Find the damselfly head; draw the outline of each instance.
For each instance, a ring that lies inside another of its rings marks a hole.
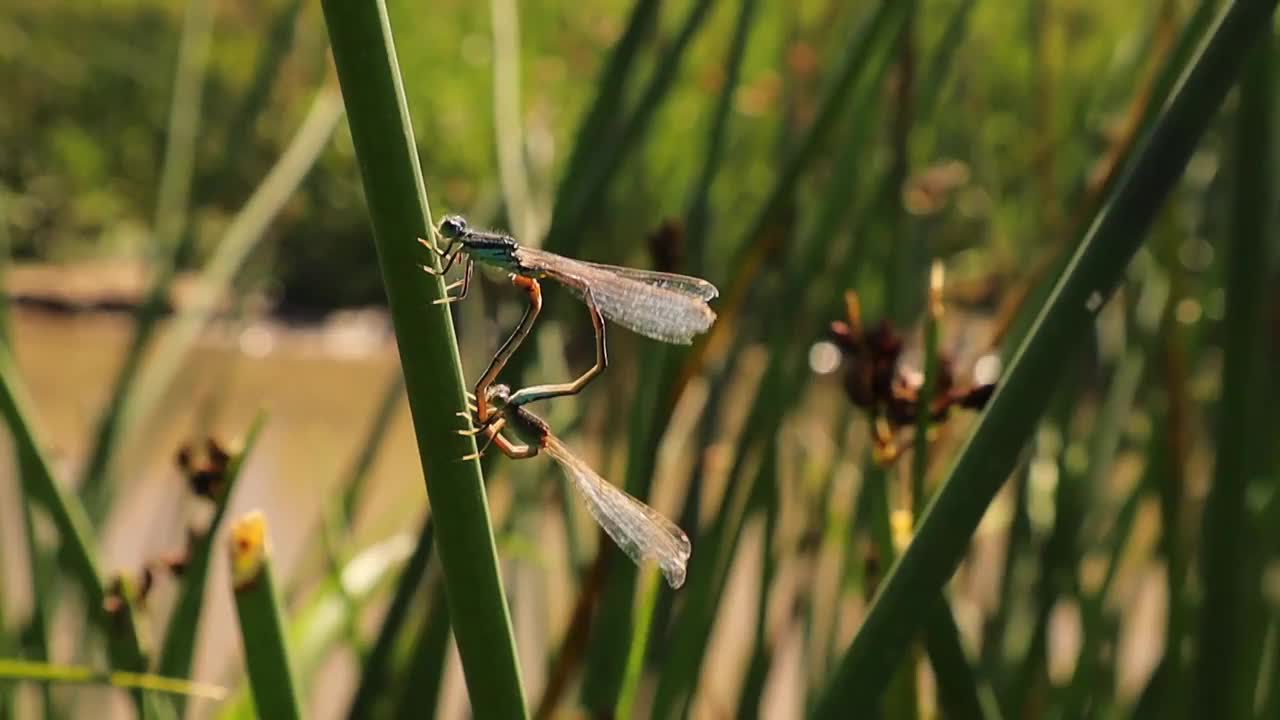
[[[495,411],[500,411],[505,408],[509,400],[511,393],[509,385],[499,384],[490,385],[486,392],[486,400],[489,404],[494,406]]]
[[[451,240],[459,238],[466,233],[468,228],[467,221],[463,217],[456,215],[447,215],[441,221],[439,227],[439,233],[444,237]]]

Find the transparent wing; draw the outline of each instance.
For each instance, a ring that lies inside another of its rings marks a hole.
[[[518,250],[520,261],[527,266],[535,268],[560,282],[580,297],[589,289],[603,315],[608,319],[644,336],[675,344],[690,344],[693,338],[709,329],[716,316],[706,301],[717,294],[715,287],[697,278],[587,263],[528,248]]]
[[[574,261],[601,271],[616,275],[648,285],[696,297],[705,302],[718,297],[718,289],[711,283],[700,278],[690,276],[581,261]]]
[[[660,568],[669,585],[674,589],[681,587],[685,581],[687,564],[692,549],[686,534],[676,525],[651,508],[610,483],[595,473],[589,466],[570,451],[555,436],[548,436],[544,450],[558,462],[582,497],[596,521],[625,553],[637,564],[647,561],[655,562]]]

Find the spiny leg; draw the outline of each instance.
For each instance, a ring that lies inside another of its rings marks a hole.
[[[445,296],[434,301],[433,304],[448,304],[464,299],[468,294],[474,267],[474,261],[469,255],[464,266],[464,273],[462,279],[446,285],[444,289]],[[461,287],[460,293],[455,296],[448,294],[453,290]],[[449,263],[452,264],[452,258]]]
[[[476,417],[483,424],[488,418],[487,391],[509,359],[527,336],[542,307],[540,286],[536,280],[522,276],[512,274],[511,279],[513,286],[524,290],[528,296],[529,304],[520,322],[492,359],[488,367],[477,382],[475,387]]]
[[[479,459],[489,447],[499,437],[499,433],[505,423],[502,419],[500,421],[491,425],[487,425],[480,429],[486,434],[486,442],[475,452],[464,456],[459,460],[462,462]]]
[[[513,459],[522,459],[532,457],[538,454],[540,448],[536,445],[527,444],[525,445],[516,445],[502,436],[495,434],[493,438],[494,443],[504,454]]]
[[[449,255],[457,244],[459,244],[459,240],[455,239],[449,241],[443,251],[438,248],[435,243],[419,236],[417,239],[418,243],[422,245],[434,254],[443,259]]]
[[[589,287],[583,287],[583,299],[589,311],[596,339],[596,363],[573,382],[532,386],[521,389],[512,395],[508,402],[510,406],[517,407],[538,400],[577,394],[590,383],[590,381],[606,369],[608,364],[605,334],[605,321]]]
[[[506,419],[498,414],[492,414],[486,421],[472,428],[455,431],[459,436],[470,437],[478,435],[487,431],[498,432],[506,423]],[[459,416],[464,416],[470,418],[470,414],[458,413]]]
[[[440,270],[436,270],[426,265],[420,265],[421,269],[429,275],[437,277],[443,276],[449,271],[459,255],[463,254],[461,250],[446,256],[441,256],[445,263]]]

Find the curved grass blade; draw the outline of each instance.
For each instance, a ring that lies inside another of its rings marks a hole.
[[[136,384],[136,396],[128,399],[121,413],[120,422],[125,431],[139,424],[144,425],[170,388],[181,369],[183,361],[214,314],[218,299],[225,293],[242,266],[264,237],[267,228],[283,208],[328,145],[342,115],[342,105],[336,92],[329,87],[317,93],[307,114],[285,151],[232,221],[218,243],[217,249],[200,273],[195,291],[188,307],[173,320],[165,336],[155,347],[154,358],[142,371]]]

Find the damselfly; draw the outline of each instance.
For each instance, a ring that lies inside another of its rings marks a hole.
[[[473,230],[460,216],[447,216],[440,222],[438,233],[446,242],[444,250],[419,237],[419,242],[439,256],[444,264],[439,271],[423,266],[429,274],[445,274],[460,256],[465,256],[463,278],[446,286],[446,294],[458,289],[458,295],[448,295],[437,302],[452,302],[466,297],[476,260],[511,274],[513,282],[527,289],[531,286],[517,282],[517,278],[552,278],[566,287],[589,308],[596,336],[596,364],[573,382],[528,388],[516,394],[520,404],[539,398],[577,393],[607,366],[604,322],[606,318],[645,336],[673,344],[690,344],[693,338],[709,329],[716,315],[707,302],[719,295],[715,286],[705,280],[682,275],[583,262],[519,244],[509,235]],[[535,282],[529,308],[524,319],[493,360],[477,387],[478,400],[483,401],[480,384],[488,384],[527,334],[540,309],[540,295]]]
[[[477,429],[460,431],[464,434],[484,434],[488,438],[482,451],[491,443],[512,459],[529,458],[544,451],[560,465],[600,526],[634,562],[653,561],[659,566],[668,584],[674,589],[681,587],[685,580],[687,563],[691,553],[691,545],[685,533],[667,518],[598,475],[555,436],[543,420],[512,400],[518,395],[502,384],[486,385],[477,387],[477,402],[482,401],[490,407],[488,417],[480,421]],[[509,430],[522,444],[517,444],[501,434]]]

